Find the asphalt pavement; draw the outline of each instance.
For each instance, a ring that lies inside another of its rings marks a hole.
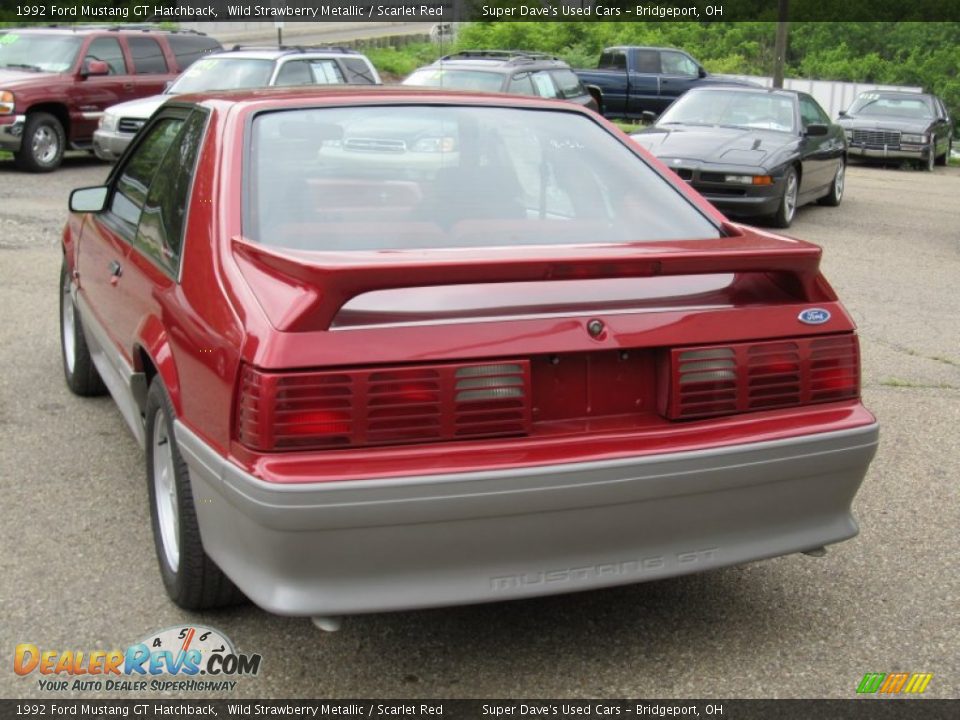
[[[219,628],[244,652],[263,655],[261,674],[240,681],[232,697],[821,697],[850,698],[865,672],[933,672],[927,697],[960,697],[960,320],[960,168],[937,168],[935,172],[852,167],[841,208],[803,208],[789,234],[822,244],[826,274],[860,325],[864,371],[863,398],[883,424],[880,450],[854,506],[862,533],[819,559],[798,555],[692,576],[616,589],[517,602],[349,618],[339,633],[322,634],[305,619],[276,617],[251,606],[200,615],[181,611],[167,600],[158,575],[150,532],[142,454],[110,398],[90,400],[71,396],[62,380],[57,307],[60,235],[70,188],[101,183],[109,167],[80,155],[49,176],[24,174],[0,159],[0,656],[0,697],[69,697],[39,689],[37,673],[21,679],[12,670],[14,646],[27,641],[56,651],[123,649],[157,629],[198,623]]]

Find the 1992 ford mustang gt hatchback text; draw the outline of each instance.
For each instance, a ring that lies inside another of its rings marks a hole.
[[[732,224],[611,125],[587,110],[547,100],[423,90],[298,90],[179,97],[154,114],[102,187],[76,190],[63,239],[61,290],[63,360],[68,386],[82,396],[108,389],[146,452],[147,483],[160,571],[171,598],[184,608],[206,608],[247,597],[272,612],[315,617],[526,597],[643,581],[820,548],[857,534],[850,505],[876,449],[878,426],[860,401],[858,344],[853,323],[819,270],[819,247]]]

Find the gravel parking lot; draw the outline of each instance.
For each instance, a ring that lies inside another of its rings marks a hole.
[[[157,572],[151,537],[141,453],[110,399],[83,400],[70,395],[62,380],[57,326],[58,245],[69,189],[102,182],[109,167],[79,155],[53,175],[27,175],[0,159],[0,578],[0,648],[4,654],[0,697],[53,697],[37,687],[37,674],[21,679],[11,671],[12,648],[22,641],[61,651],[123,648],[155,630],[194,622],[218,627],[243,651],[264,656],[260,676],[240,681],[235,697],[851,697],[864,672],[933,672],[926,696],[960,697],[960,531],[960,168],[938,168],[934,173],[855,166],[848,174],[847,196],[840,208],[803,208],[790,234],[822,244],[827,275],[859,323],[862,341],[865,401],[882,422],[881,448],[855,504],[862,534],[818,560],[800,555],[694,576],[611,590],[512,603],[350,618],[338,634],[321,634],[305,619],[280,618],[249,606],[213,614],[186,614],[167,601]]]

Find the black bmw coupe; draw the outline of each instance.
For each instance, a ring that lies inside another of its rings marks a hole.
[[[789,227],[799,206],[814,201],[833,206],[840,205],[844,189],[847,143],[843,129],[830,121],[828,115],[810,95],[796,91],[739,87],[694,88],[675,101],[652,126],[632,136],[723,212],[732,216],[761,218],[778,228]]]

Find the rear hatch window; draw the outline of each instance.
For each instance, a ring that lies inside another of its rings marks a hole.
[[[267,245],[304,250],[331,251],[645,242],[719,237],[719,229],[673,186],[664,180],[629,148],[587,117],[575,113],[486,107],[379,106],[269,112],[255,117],[247,173],[244,234],[250,240]]]

